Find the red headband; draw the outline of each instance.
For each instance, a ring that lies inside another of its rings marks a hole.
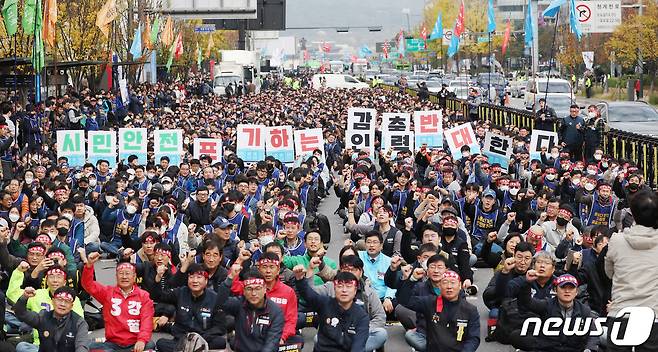
[[[458,274],[455,272],[450,270],[445,272],[444,272],[442,276],[442,279],[453,279],[459,281],[461,281],[459,274]]]
[[[118,272],[122,270],[127,269],[133,272],[136,270],[134,265],[130,263],[125,262],[123,263],[119,263],[121,264],[117,265],[116,270]]]
[[[39,246],[35,246],[28,249],[28,252],[44,254],[46,250],[45,249],[45,248]]]
[[[458,221],[456,218],[452,217],[448,217],[448,218],[443,219],[443,225],[452,225],[456,226],[458,225]]]
[[[601,184],[599,187],[599,189],[606,189],[611,190],[611,186],[607,184]]]
[[[527,235],[533,238],[537,239],[541,239],[543,236],[542,234],[533,232],[530,228],[527,233]]]
[[[65,255],[63,253],[59,252],[52,252],[46,257],[51,258],[56,258],[54,257],[61,259],[65,259]]]
[[[43,234],[36,237],[35,242],[37,242],[47,244],[52,244],[52,241],[49,235],[48,235]]]
[[[144,243],[153,244],[153,243],[157,243],[157,241],[154,236],[150,235],[145,238]]]
[[[67,193],[67,190],[63,189],[57,189],[59,190],[55,191],[55,195],[61,195]]]
[[[166,256],[169,257],[170,260],[172,256],[171,251],[170,251],[163,249],[158,249],[154,252],[157,254],[161,254]]]
[[[272,264],[276,266],[280,266],[280,262],[279,260],[267,259],[263,259],[265,258],[258,260],[258,265]]]
[[[565,209],[559,209],[558,214],[559,215],[561,215],[566,218],[571,219],[573,215],[572,214],[571,212]]]
[[[59,268],[56,268],[49,270],[46,275],[48,276],[51,275],[61,275],[66,277],[67,276],[66,272]]]
[[[54,295],[54,298],[64,300],[69,302],[73,302],[74,300],[74,298],[70,293],[66,292],[61,292]]]
[[[258,278],[253,278],[245,280],[244,279],[243,284],[244,286],[257,285],[264,285],[265,283],[266,282],[262,279]]]

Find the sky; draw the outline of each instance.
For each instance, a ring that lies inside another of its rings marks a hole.
[[[382,32],[370,32],[366,29],[359,29],[351,30],[347,33],[337,33],[335,29],[289,30],[281,32],[281,36],[305,37],[309,46],[316,45],[311,42],[335,42],[331,45],[336,47],[345,44],[355,48],[365,44],[374,52],[375,42],[380,42],[391,38],[403,28],[407,28],[407,16],[403,12],[403,8],[408,8],[410,12],[409,20],[412,28],[418,25],[422,19],[422,12],[427,0],[287,0],[286,27],[317,27],[382,26]]]

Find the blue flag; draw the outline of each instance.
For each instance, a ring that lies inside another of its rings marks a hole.
[[[553,0],[549,5],[544,11],[542,14],[543,17],[555,17],[558,13],[561,6],[566,4],[567,0]]]
[[[360,49],[360,56],[362,57],[366,57],[372,55],[372,51],[364,44]]]
[[[533,29],[535,25],[534,20],[532,16],[532,2],[528,0],[527,14],[526,14],[524,30],[525,46],[528,47],[532,45],[533,41]]]
[[[493,0],[489,0],[488,3],[488,25],[487,29],[488,33],[494,32],[496,29]]]
[[[580,40],[582,35],[579,20],[578,21],[579,16],[578,16],[574,0],[570,0],[570,22],[571,30],[576,36],[578,40]]]
[[[443,14],[439,13],[434,27],[429,39],[432,40],[442,39],[443,35],[442,19],[442,15]]]
[[[135,33],[135,34],[130,50],[131,55],[132,53],[133,59],[134,60],[139,59],[142,55],[141,30],[142,31],[141,27],[141,23],[140,23]]]
[[[459,49],[459,38],[453,31],[450,44],[448,48],[448,57],[451,57],[455,55]]]

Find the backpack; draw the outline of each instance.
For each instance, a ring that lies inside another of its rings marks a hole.
[[[205,339],[196,333],[187,333],[184,338],[180,339],[174,351],[181,352],[205,352],[209,351],[209,346]]]
[[[519,321],[520,317],[517,299],[515,298],[507,298],[503,300],[499,310],[498,320],[492,334],[491,338],[503,344],[511,344],[509,337],[511,333],[515,328],[514,324]]]

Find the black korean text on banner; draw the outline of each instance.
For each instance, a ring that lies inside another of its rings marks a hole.
[[[370,155],[374,155],[375,134],[376,110],[372,109],[354,108],[350,108],[348,111],[348,124],[346,134],[346,147],[349,149],[361,150],[365,149],[369,151]]]
[[[551,148],[558,145],[558,134],[554,132],[539,130],[534,130],[532,131],[530,147],[530,156],[531,160],[541,160],[540,154],[542,150],[542,148],[546,148],[546,152],[550,152]]]
[[[484,144],[483,154],[487,156],[490,164],[496,163],[500,165],[503,171],[507,172],[510,160],[513,150],[513,142],[512,138],[507,137],[489,132],[487,132],[485,139],[485,146]]]

